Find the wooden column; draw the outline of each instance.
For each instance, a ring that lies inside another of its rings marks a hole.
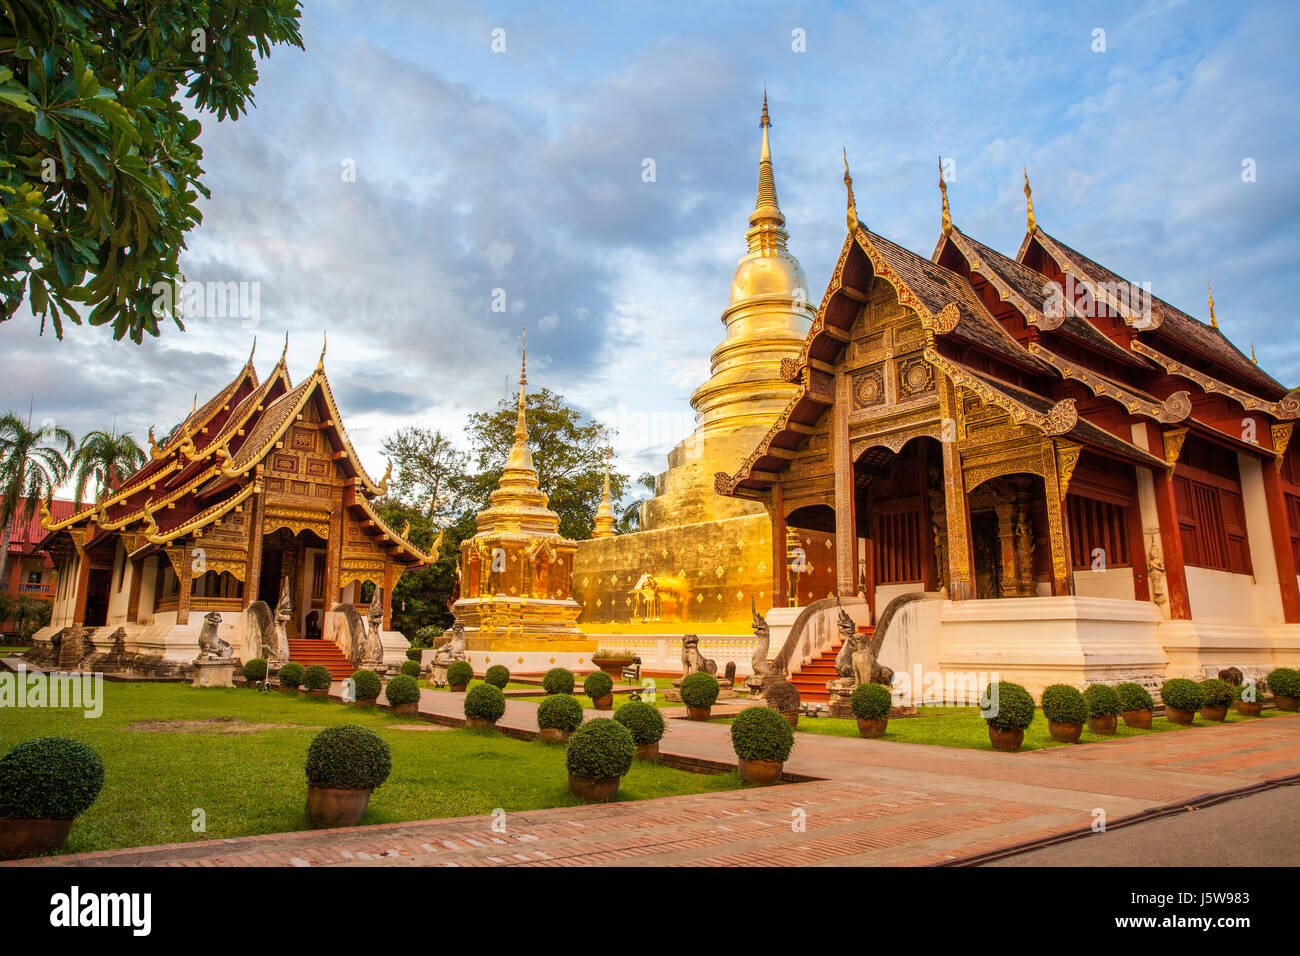
[[[131,580],[128,593],[128,602],[126,614],[126,618],[129,623],[138,623],[139,613],[139,606],[141,597],[144,571],[144,561],[132,561],[128,556],[127,560],[130,566]]]
[[[784,492],[782,483],[778,482],[773,485],[769,510],[771,522],[772,546],[772,577],[773,607],[787,607],[789,602],[787,557],[785,553],[787,528],[785,517]]]
[[[244,588],[244,608],[248,607],[259,598],[263,543],[263,531],[265,505],[263,492],[255,491],[252,497],[252,505],[250,509],[249,532]]]
[[[329,612],[340,599],[341,560],[344,530],[343,520],[342,489],[337,489],[334,495],[329,527],[329,535],[326,545],[326,572],[324,594],[324,611]],[[361,494],[359,486],[353,494]]]
[[[177,570],[178,586],[177,617],[175,622],[179,625],[184,625],[188,623],[188,618],[191,605],[191,592],[193,584],[193,574],[191,552],[191,546],[187,545],[180,549],[181,553],[180,566]]]
[[[1191,619],[1190,607],[1181,538],[1178,522],[1172,468],[1154,469],[1152,473],[1160,531],[1168,599],[1171,619]]]
[[[384,566],[383,589],[381,601],[383,614],[382,621],[382,630],[391,630],[392,598],[392,591],[398,576],[391,561],[386,560]]]
[[[1124,509],[1126,517],[1126,531],[1129,547],[1129,562],[1132,568],[1135,599],[1141,601],[1151,601],[1145,541],[1141,513],[1139,505],[1135,502]]]
[[[947,570],[948,596],[952,601],[975,598],[972,568],[973,563],[970,546],[970,528],[965,486],[958,441],[960,432],[959,415],[959,396],[954,386],[946,379],[939,382],[941,426],[941,446],[944,492],[948,566]]]
[[[1262,461],[1262,476],[1271,537],[1276,563],[1284,620],[1288,623],[1300,623],[1300,587],[1297,582],[1295,562],[1291,546],[1289,522],[1276,458],[1270,457]]]
[[[1072,557],[1070,545],[1065,500],[1068,488],[1069,475],[1060,473],[1057,442],[1045,438],[1042,448],[1044,486],[1048,521],[1049,543],[1052,564],[1053,594],[1059,596],[1073,594]],[[1078,450],[1074,449],[1074,459],[1077,463]]]
[[[853,596],[857,594],[857,543],[854,470],[849,439],[848,414],[851,403],[848,375],[839,372],[836,377],[832,435],[832,461],[834,473],[836,578],[838,595]]]
[[[77,553],[77,563],[72,623],[74,627],[83,627],[84,623],[88,593],[88,584],[91,562],[89,554],[79,549]]]

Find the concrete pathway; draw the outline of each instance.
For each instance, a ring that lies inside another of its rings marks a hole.
[[[801,733],[785,771],[796,782],[777,787],[510,814],[496,832],[489,817],[444,819],[146,847],[23,861],[25,865],[620,865],[919,865],[947,862],[1089,827],[1101,812],[1111,822],[1156,808],[1300,773],[1300,715],[1016,754],[1009,754]],[[728,726],[670,718],[660,751],[672,765],[734,769]],[[461,723],[463,694],[425,690],[419,707],[425,718],[451,725]],[[499,728],[514,736],[529,736],[537,730],[535,703],[509,700]]]

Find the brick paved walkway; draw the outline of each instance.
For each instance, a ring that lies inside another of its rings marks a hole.
[[[494,832],[490,817],[456,818],[156,846],[24,861],[24,865],[297,865],[818,865],[920,865],[965,857],[1088,826],[1097,807],[1112,821],[1145,810],[1300,772],[1300,715],[1011,755],[951,748],[806,734],[799,735],[786,772],[811,781],[776,787],[595,806],[532,811],[507,815],[503,832]],[[660,750],[672,760],[734,767],[727,726],[671,719]],[[459,724],[463,695],[425,690],[420,711],[440,722]],[[515,735],[536,731],[535,704],[510,700],[500,726]]]

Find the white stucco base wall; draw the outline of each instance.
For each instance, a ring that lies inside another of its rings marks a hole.
[[[1253,576],[1188,566],[1185,570],[1188,586],[1189,604],[1193,620],[1212,622],[1279,624],[1283,622],[1280,594],[1276,583],[1257,583]]]
[[[1135,600],[1135,592],[1132,569],[1128,567],[1116,567],[1103,570],[1075,570],[1073,579],[1077,597],[1095,597],[1131,601]]]
[[[1255,624],[1235,622],[1190,620],[1186,621],[1164,621],[1159,626],[1157,636],[1169,659],[1167,676],[1200,679],[1216,676],[1221,669],[1237,666],[1245,676],[1260,678],[1277,666],[1300,667],[1300,624]]]

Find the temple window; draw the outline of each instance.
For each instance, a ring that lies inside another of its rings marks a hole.
[[[873,539],[876,583],[883,584],[920,582],[922,578],[922,559],[919,509],[909,509],[882,512],[878,511],[873,517]]]
[[[1185,563],[1190,566],[1241,574],[1252,574],[1244,509],[1235,453],[1209,443],[1196,436],[1188,436],[1174,474],[1174,488]]]
[[[1128,536],[1128,508],[1115,503],[1069,493],[1066,498],[1073,569],[1088,569],[1094,566],[1095,552],[1100,549],[1104,567],[1131,567]]]

